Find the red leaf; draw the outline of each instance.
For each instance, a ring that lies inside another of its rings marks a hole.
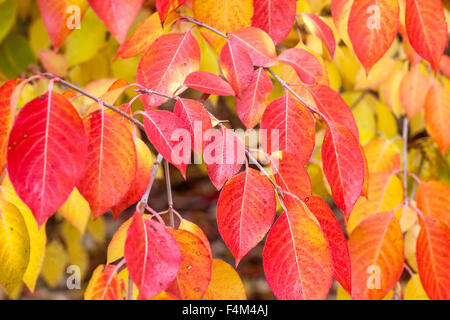
[[[285,151],[296,155],[299,164],[304,165],[309,161],[315,145],[315,132],[314,119],[308,110],[297,100],[286,94],[285,96],[272,101],[267,107],[263,115],[260,126],[261,130],[261,139],[264,151],[270,154],[276,151]]]
[[[433,69],[436,73],[439,68],[441,58],[448,43],[448,35],[447,24],[445,20],[444,9],[440,0],[406,0],[406,14],[405,19],[406,29],[411,45],[418,54],[431,63]]]
[[[217,206],[217,221],[219,231],[224,241],[232,253],[236,260],[236,265],[238,265],[241,259],[262,240],[271,226],[276,214],[276,202],[274,189],[269,180],[263,176],[256,170],[250,168],[229,180],[220,194]]]
[[[151,153],[147,146],[143,141],[138,138],[134,138],[134,142],[136,149],[137,162],[135,178],[131,185],[131,186],[126,195],[121,201],[112,208],[114,218],[117,218],[119,214],[129,207],[137,202],[145,192],[149,182],[151,174],[153,164],[150,160],[152,157]]]
[[[212,256],[208,249],[200,238],[193,233],[183,230],[168,229],[177,242],[181,251],[181,262],[179,271],[175,281],[173,283],[169,292],[173,292],[183,300],[200,300],[208,287],[211,279],[212,265]]]
[[[78,0],[36,0],[39,7],[43,21],[55,51],[59,49],[67,37],[76,28],[69,28],[70,24],[68,24],[70,17],[75,13],[69,8],[74,5],[81,9],[81,18],[87,8],[87,4],[83,4]]]
[[[295,195],[301,199],[312,195],[312,185],[311,180],[307,171],[304,167],[299,165],[298,159],[296,155],[287,153],[282,153],[280,160],[272,156],[271,166],[273,175],[278,186],[280,186],[283,190]]]
[[[241,95],[249,85],[251,81],[253,76],[254,70],[252,62],[248,53],[243,50],[239,47],[232,46],[229,40],[223,47],[220,53],[219,59],[221,68],[224,75],[233,89],[236,95]]]
[[[334,275],[336,279],[348,293],[351,293],[351,261],[347,241],[341,228],[334,214],[329,207],[327,203],[317,196],[307,197],[309,199],[305,202],[309,209],[315,216],[319,222],[321,228],[328,242],[330,248],[333,265]]]
[[[63,205],[80,179],[86,160],[87,139],[83,123],[77,111],[65,97],[54,92],[36,98],[24,106],[17,116],[9,138],[7,158],[7,166],[9,177],[17,193],[20,197],[31,210],[39,226],[40,226]]]
[[[222,128],[215,131],[210,131],[205,136],[205,148],[203,154],[204,161],[210,178],[215,187],[220,190],[225,183],[233,176],[238,173],[245,161],[245,147],[237,136],[230,129]]]
[[[12,79],[3,84],[0,88],[0,176],[5,168],[6,162],[6,155],[9,133],[13,122],[14,112],[11,106],[11,96],[14,90],[18,84],[18,80]]]
[[[166,227],[155,221],[148,219],[144,219],[140,213],[136,212],[128,229],[125,244],[125,258],[130,277],[139,289],[139,295],[140,299],[147,299],[154,296],[162,291],[166,290],[175,279],[180,268],[181,260],[181,253],[177,242]]]
[[[450,230],[448,226],[434,219],[425,216],[420,218],[421,228],[417,239],[416,252],[418,271],[420,279],[425,291],[430,299],[438,300],[446,300],[450,299],[450,277],[448,271],[450,267],[450,261],[449,257],[450,249]]]
[[[186,137],[185,132],[189,133],[189,129],[185,127],[185,123],[174,113],[164,110],[150,110],[143,113],[145,130],[148,138],[157,151],[168,161],[178,168],[184,177],[186,176],[186,171],[191,155],[191,142],[186,140],[186,139],[190,140],[190,134]]]
[[[218,76],[209,72],[199,71],[191,73],[187,76],[184,82],[184,86],[195,89],[199,91],[214,95],[231,96],[235,95],[234,91],[228,83]]]
[[[322,153],[323,169],[326,177],[331,189],[333,197],[337,206],[345,213],[347,220],[354,205],[361,194],[363,189],[365,173],[364,159],[358,142],[348,129],[338,124],[337,124],[326,130],[325,136],[322,147]]]
[[[335,91],[329,87],[324,85],[317,85],[309,87],[309,91],[312,95],[315,101],[320,112],[324,113],[325,115],[332,124],[339,124],[346,127],[359,140],[359,134],[355,119],[350,109],[346,103],[340,95]]]
[[[191,73],[199,70],[200,66],[200,49],[196,40],[192,35],[190,31],[184,34],[178,33],[165,34],[156,39],[142,57],[138,67],[136,78],[137,83],[157,92],[169,95],[173,95],[178,88],[182,85],[186,77]],[[158,106],[165,102],[167,98],[155,95],[146,95],[142,98],[146,111]],[[176,93],[180,94],[186,89],[183,88]]]
[[[302,14],[303,19],[307,25],[311,30],[311,32],[319,38],[325,45],[331,57],[333,59],[336,47],[336,43],[332,29],[318,16],[314,14],[310,13]]]
[[[391,46],[396,36],[399,23],[399,6],[397,0],[354,0],[350,13],[348,24],[348,33],[356,55],[365,68],[367,75],[373,66],[387,51]]]
[[[236,97],[235,102],[237,114],[248,130],[255,127],[260,121],[266,107],[266,104],[273,89],[273,85],[271,80],[262,67],[256,70],[255,70],[250,84],[241,95]]]
[[[115,59],[120,58],[125,59],[133,57],[143,52],[162,34],[163,30],[161,26],[161,22],[158,14],[154,13],[147,18],[136,30],[119,48],[116,55]]]
[[[203,134],[208,130],[212,129],[211,119],[207,111],[201,103],[195,100],[179,98],[176,103],[173,110],[174,114],[178,116],[184,123],[184,127],[189,129],[191,137],[191,146],[194,151],[201,155],[203,151],[204,142],[203,141]]]
[[[128,128],[122,122],[119,118],[98,110],[87,115],[84,119],[86,130],[88,134],[88,139],[87,162],[83,174],[77,187],[80,192],[89,203],[90,207],[95,219],[102,215],[119,203],[125,197],[135,178],[136,172],[136,151],[132,135]]]
[[[323,69],[321,64],[317,58],[311,53],[304,49],[293,48],[285,51],[278,57],[278,60],[291,66],[294,68],[297,74],[304,83],[309,84],[314,84],[318,82],[323,76]]]
[[[245,27],[229,34],[229,40],[232,46],[238,47],[247,52],[254,66],[267,67],[277,65],[275,60],[277,56],[274,43],[273,42],[269,35],[259,28],[253,27]]]
[[[404,252],[403,237],[399,222],[395,217],[394,212],[373,213],[361,222],[355,230],[351,233],[348,244],[350,252],[352,271],[352,299],[383,299],[398,281],[403,271],[404,259]]]
[[[282,42],[287,37],[293,26],[296,13],[296,0],[254,0],[254,14],[252,20],[252,25],[261,29],[267,33],[271,37],[275,44]]]
[[[117,40],[119,43],[123,43],[125,40],[129,29],[143,4],[143,0],[129,0],[125,1],[119,0],[88,0],[88,3],[96,14],[103,22],[111,33]]]
[[[169,13],[170,13],[182,5],[183,5],[186,0],[156,0],[156,8],[159,14],[161,21],[164,21]]]
[[[332,283],[333,272],[331,258],[327,241],[318,225],[310,216],[309,210],[305,207],[299,207],[294,211],[285,212],[280,216],[272,227],[267,238],[263,253],[263,263],[266,279],[273,293],[278,299],[289,300],[313,300],[322,299],[326,297]]]

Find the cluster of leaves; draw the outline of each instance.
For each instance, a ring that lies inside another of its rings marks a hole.
[[[180,226],[166,226],[160,215],[168,212],[173,217],[168,162],[175,166],[185,178],[192,154],[216,159],[204,165],[212,183],[220,192],[216,210],[219,234],[235,258],[236,266],[246,254],[265,238],[263,265],[267,283],[278,299],[325,299],[335,278],[340,285],[338,297],[346,292],[354,299],[382,299],[391,295],[398,298],[450,299],[450,216],[449,161],[450,133],[445,121],[450,118],[450,58],[443,54],[448,43],[447,11],[440,0],[337,0],[329,1],[261,0],[155,0],[156,12],[144,19],[132,32],[128,32],[143,6],[144,0],[36,1],[53,49],[40,50],[39,57],[44,70],[57,75],[39,74],[26,79],[12,77],[0,87],[0,172],[6,171],[0,194],[0,283],[11,295],[23,281],[32,291],[44,260],[46,221],[57,212],[83,232],[91,211],[95,220],[112,210],[114,217],[138,202],[134,216],[119,227],[109,245],[106,264],[97,266],[85,292],[85,299],[245,299],[245,292],[236,270],[221,260],[213,259],[209,242],[199,226],[180,217]],[[100,98],[57,77],[79,78],[80,66],[68,68],[93,59],[108,29],[113,37],[109,40],[120,44],[114,59],[138,61],[133,85],[124,79],[90,87]],[[225,96],[246,129],[259,128],[261,144],[255,148],[246,146],[241,138],[203,107],[208,96]],[[157,213],[146,202],[162,158],[164,160],[170,202],[167,212]],[[179,155],[171,134],[179,128],[190,133],[189,151]],[[21,92],[34,83],[45,83],[48,91],[24,103]],[[72,33],[67,23],[72,5],[79,7],[83,28]],[[329,194],[345,217],[346,237],[333,211],[323,199]],[[115,105],[121,95],[134,86],[139,94],[127,103]],[[405,291],[396,289],[405,267],[411,276]],[[179,96],[189,88],[204,94],[199,101]],[[142,103],[142,124],[131,111],[138,97]],[[156,159],[139,135],[140,128],[159,154]],[[215,127],[210,139],[198,141],[196,126],[200,122],[203,137]],[[84,38],[85,21],[89,30],[98,29],[94,36]],[[84,51],[83,42],[92,42],[93,51]],[[7,0],[0,4],[12,10],[16,6]],[[174,100],[172,112],[161,105]],[[3,74],[14,73],[12,68],[1,69]],[[84,200],[89,209],[79,209]],[[265,168],[257,160],[269,163]],[[60,52],[67,38],[64,54]],[[56,87],[61,83],[68,91]],[[401,131],[396,127],[403,120]]]

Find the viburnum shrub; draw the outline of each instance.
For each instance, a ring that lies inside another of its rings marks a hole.
[[[47,220],[57,212],[76,229],[62,232],[72,253],[82,251],[81,238],[92,212],[94,221],[111,212],[116,219],[124,210],[134,205],[135,214],[118,228],[108,246],[106,261],[95,269],[84,292],[85,299],[246,299],[245,289],[234,267],[214,257],[208,239],[199,227],[174,209],[169,169],[172,164],[186,180],[188,166],[204,166],[211,181],[220,193],[217,204],[217,226],[221,237],[235,259],[235,266],[261,241],[265,241],[262,260],[266,281],[277,299],[325,299],[335,278],[339,284],[338,299],[348,295],[354,299],[450,299],[450,130],[450,58],[444,54],[448,41],[447,10],[440,0],[189,0],[87,0],[37,0],[35,19],[47,31],[51,45],[37,41],[38,27],[30,28],[31,44],[38,49],[40,64],[19,77],[13,75],[19,64],[1,62],[0,71],[8,80],[0,87],[0,172],[4,172],[0,195],[0,283],[13,298],[23,283],[33,292],[46,254],[56,258],[45,261],[56,269],[65,249],[55,237],[53,229],[45,230]],[[164,170],[167,187],[168,210],[157,213],[148,197],[161,166]],[[115,60],[132,80],[91,81],[90,73]],[[217,111],[229,107],[247,130],[235,131]],[[25,9],[8,0],[0,3],[1,11]],[[43,275],[47,282],[55,283],[51,271]],[[205,108],[207,100],[210,105],[221,101],[220,108]],[[9,35],[0,53],[8,51]],[[43,91],[32,96],[29,88]],[[111,34],[105,47],[106,28]],[[126,95],[128,103],[118,103]],[[342,211],[345,224],[339,224]]]

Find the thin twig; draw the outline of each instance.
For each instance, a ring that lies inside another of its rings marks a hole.
[[[207,29],[215,33],[224,38],[228,38],[227,35],[212,27],[208,25],[207,25],[200,21],[190,17],[184,16],[180,18],[180,20],[184,20],[190,22]]]
[[[168,209],[170,220],[170,224],[173,229],[174,227],[174,223],[173,204],[173,200],[171,186],[170,173],[169,168],[169,164],[167,160],[165,160],[164,163],[164,167],[166,183],[168,199]]]
[[[408,156],[407,152],[408,144],[408,118],[405,116],[403,120],[402,139],[403,137],[403,185],[405,197],[405,205],[408,206],[409,204],[407,180],[408,176],[407,166],[408,164]]]
[[[149,197],[156,175],[161,164],[163,160],[163,156],[159,153],[152,168],[152,172],[150,180],[146,190],[140,201],[137,205],[137,211],[141,213],[143,213],[148,202]]]

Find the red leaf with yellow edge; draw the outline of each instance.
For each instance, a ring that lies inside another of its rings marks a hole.
[[[80,179],[86,162],[87,141],[85,128],[78,112],[66,98],[54,92],[48,92],[44,95],[36,98],[24,106],[17,116],[9,137],[7,159],[7,166],[9,177],[18,195],[31,210],[39,226],[40,226],[63,205]]]
[[[337,206],[344,212],[347,220],[354,205],[361,194],[363,188],[365,176],[365,170],[364,161],[358,141],[347,128],[338,124],[336,124],[326,130],[325,136],[322,147],[322,153],[323,169],[326,177],[331,189],[333,198]]]
[[[220,194],[217,205],[217,220],[219,232],[236,260],[236,265],[238,265],[241,259],[262,240],[270,228],[276,215],[276,204],[275,193],[272,185],[269,180],[256,170],[249,168],[247,170],[230,179],[224,187]]]
[[[224,80],[220,77],[212,73],[203,71],[199,71],[191,73],[187,76],[184,82],[184,86],[206,93],[214,95],[231,96],[235,95],[234,91],[230,85]]]
[[[176,92],[180,95],[185,89],[184,87],[177,91],[183,84],[186,77],[191,73],[199,70],[200,66],[200,49],[196,39],[192,35],[189,31],[184,34],[178,33],[164,34],[154,41],[142,57],[138,66],[136,77],[137,83],[147,88],[163,94],[172,95]],[[145,95],[142,99],[146,110],[151,109],[160,105],[168,99],[157,95]]]
[[[203,243],[208,250],[211,256],[212,256],[212,254],[210,244],[206,236],[200,227],[195,224],[192,222],[185,219],[184,219],[180,222],[179,229],[181,230],[190,231],[188,232],[192,233],[202,240]]]
[[[331,210],[326,202],[320,198],[315,196],[310,196],[305,202],[308,208],[315,216],[319,222],[321,228],[329,244],[331,254],[335,279],[337,280],[348,293],[351,293],[351,263],[347,241],[341,228],[334,214]]]
[[[415,65],[403,78],[400,85],[400,100],[405,111],[409,119],[411,119],[416,115],[424,108],[427,95],[429,89],[432,83],[430,77],[422,71],[419,65]]]
[[[170,13],[182,5],[183,5],[186,0],[156,0],[156,8],[159,14],[161,21],[164,21],[169,13]]]
[[[351,42],[349,38],[348,31],[348,24],[350,13],[354,0],[332,0],[331,5],[331,11],[334,23],[339,34],[341,38],[345,43],[346,45],[351,46]]]
[[[252,61],[248,53],[240,48],[231,45],[230,41],[228,41],[223,47],[220,53],[219,59],[221,68],[224,75],[233,89],[236,95],[240,96],[249,85],[250,85],[254,72]]]
[[[142,6],[144,0],[129,0],[125,1],[119,0],[88,0],[88,3],[96,14],[103,22],[111,33],[119,43],[123,43],[125,40],[129,29]]]
[[[400,169],[401,163],[401,158],[400,151],[397,145],[392,140],[382,139],[375,139],[364,146],[364,152],[367,159],[369,170],[371,172],[378,172],[391,173],[396,170]]]
[[[174,114],[178,116],[184,123],[184,127],[189,129],[191,137],[191,145],[192,149],[199,154],[202,154],[204,145],[203,136],[204,133],[212,128],[211,118],[208,112],[201,103],[196,100],[189,99],[179,98],[176,103],[173,110]]]
[[[139,295],[140,299],[147,299],[167,289],[177,276],[181,262],[181,253],[177,242],[165,226],[153,220],[148,219],[144,219],[140,213],[136,212],[128,229],[125,244],[125,258],[130,277],[140,290]]]
[[[194,17],[200,21],[226,34],[247,26],[251,26],[251,21],[253,14],[253,0],[193,0],[192,6],[193,8]],[[219,51],[225,42],[224,38],[208,30],[204,29],[201,32],[208,42],[218,51]]]
[[[193,233],[184,230],[180,230],[169,229],[172,235],[178,243],[181,251],[181,260],[180,269],[176,278],[168,291],[172,292],[177,296],[184,300],[200,300],[208,287],[211,279],[212,261],[212,257],[210,252],[201,239]]]
[[[330,56],[333,59],[336,47],[336,41],[332,29],[318,16],[314,14],[310,13],[303,13],[302,17],[305,23],[314,35],[318,37],[323,43],[327,49]]]
[[[310,177],[306,169],[300,165],[297,156],[293,154],[283,152],[279,158],[272,156],[271,166],[273,175],[278,186],[284,191],[286,191],[296,196],[301,199],[312,195],[312,185]]]
[[[448,125],[448,119],[450,119],[450,90],[435,82],[430,88],[427,95],[425,105],[425,121],[427,130],[429,134],[437,144],[441,150],[445,152],[450,146],[450,128]]]
[[[275,44],[282,42],[287,36],[291,30],[294,24],[296,12],[296,0],[253,0],[254,8],[254,14],[252,20],[252,25],[261,29],[267,33],[271,37]]]
[[[78,13],[81,13],[80,20],[87,8],[87,5],[84,0],[36,0],[39,7],[44,24],[50,38],[50,40],[55,50],[59,49],[69,34],[77,28],[75,16],[78,18]]]
[[[244,286],[238,274],[234,268],[225,262],[219,259],[214,259],[212,263],[212,271],[211,280],[209,285],[205,293],[204,298],[206,300],[245,300],[247,299]]]
[[[282,213],[270,230],[263,252],[263,263],[266,279],[272,291],[277,298],[283,300],[310,300],[325,299],[332,283],[333,275],[332,262],[328,244],[320,227],[315,220],[311,219],[311,214],[306,206],[302,204],[294,210]]]
[[[239,117],[248,130],[254,128],[260,121],[266,107],[270,95],[273,89],[273,85],[271,80],[263,68],[259,68],[254,71],[252,79],[249,86],[245,89],[243,93],[235,98],[236,111]]]
[[[395,217],[394,212],[382,212],[371,215],[362,221],[358,226],[351,234],[348,243],[350,252],[352,272],[352,299],[364,299],[379,300],[383,299],[398,281],[403,271],[404,257],[403,237],[399,222]]]
[[[105,265],[101,264],[94,271],[89,282],[84,294],[84,300],[126,300],[125,286],[123,280],[118,277],[117,272],[117,266],[109,264]]]
[[[354,0],[350,13],[348,24],[348,32],[356,55],[366,70],[367,75],[378,60],[383,57],[392,44],[397,34],[399,19],[399,9],[398,0]]]
[[[429,61],[434,71],[438,71],[441,58],[448,43],[448,35],[447,24],[445,20],[444,9],[440,0],[406,0],[406,10],[405,21],[406,29],[410,43],[416,52],[426,60]]]
[[[316,103],[317,107],[328,119],[332,124],[339,124],[349,129],[356,139],[359,139],[359,134],[355,119],[348,105],[338,93],[329,87],[324,85],[316,85],[308,88]]]
[[[265,152],[270,154],[277,151],[284,151],[287,153],[291,153],[296,155],[299,164],[304,165],[309,161],[313,151],[315,143],[315,130],[314,119],[306,107],[297,100],[286,94],[286,95],[271,102],[267,107],[262,117],[260,127],[261,142]]]
[[[232,46],[238,47],[247,52],[254,66],[265,67],[273,66],[277,64],[275,60],[277,57],[275,46],[269,35],[259,28],[253,27],[245,27],[227,35]]]
[[[99,217],[118,204],[125,197],[135,178],[136,174],[136,151],[134,141],[131,133],[127,127],[116,117],[109,114],[101,110],[99,110],[87,115],[84,119],[85,126],[88,134],[88,141],[87,162],[81,179],[77,186],[78,190],[89,203],[90,207],[95,219]]]
[[[304,49],[292,48],[285,51],[279,55],[278,60],[291,66],[294,68],[297,74],[304,83],[309,84],[316,84],[323,76],[323,69],[321,64],[317,58],[313,54],[308,51]]]
[[[115,59],[120,58],[125,59],[133,57],[143,52],[161,35],[163,31],[158,13],[154,13],[147,18],[134,32],[119,48],[116,55]]]
[[[236,174],[238,173],[245,161],[245,147],[240,139],[232,130],[226,128],[222,128],[215,131],[208,131],[205,136],[205,148],[203,153],[203,157],[211,182],[219,191],[227,181]]]
[[[185,140],[190,137],[184,135],[187,130],[184,122],[175,113],[164,110],[150,110],[143,113],[145,130],[148,138],[157,151],[168,161],[178,168],[185,178],[187,166],[190,160],[191,154],[191,142]]]
[[[442,182],[438,181],[430,181],[426,182],[421,182],[418,191],[416,200],[418,209],[420,209],[423,214],[429,217],[435,218],[444,223],[450,228],[450,188]]]
[[[129,207],[137,202],[142,196],[145,192],[149,182],[153,165],[153,161],[154,157],[147,146],[142,140],[138,138],[134,138],[134,145],[135,143],[137,161],[136,166],[136,171],[134,180],[131,185],[131,186],[126,195],[122,200],[111,209],[113,214],[114,218],[117,218],[119,214]]]
[[[418,271],[422,285],[429,298],[433,300],[446,300],[450,299],[450,277],[448,271],[450,267],[450,261],[449,257],[450,249],[450,228],[445,224],[432,218],[426,216],[420,218],[421,229],[417,238],[416,253]]]
[[[11,107],[11,96],[14,90],[18,84],[18,80],[13,79],[4,83],[0,88],[0,174],[2,173],[5,167],[6,163],[6,155],[9,133],[13,123],[14,111]]]

